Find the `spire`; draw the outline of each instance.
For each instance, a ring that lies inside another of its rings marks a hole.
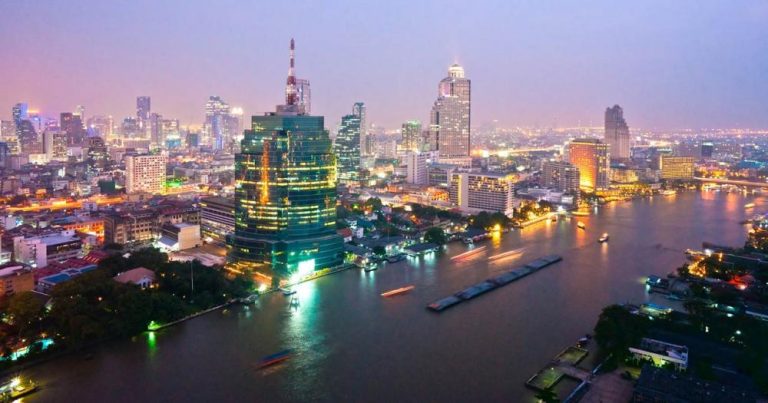
[[[295,67],[294,63],[295,53],[295,45],[293,37],[290,43],[290,62],[287,81],[286,84],[286,106],[295,105],[297,104],[297,93],[295,73],[294,69]]]

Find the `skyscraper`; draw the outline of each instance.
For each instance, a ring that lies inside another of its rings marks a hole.
[[[151,108],[151,98],[148,96],[138,96],[136,102],[136,114],[140,131],[146,135],[146,133],[149,129],[150,124]]]
[[[309,80],[297,78],[296,81],[297,95],[299,107],[302,108],[307,115],[311,115],[311,91],[310,84]]]
[[[607,190],[609,186],[609,173],[610,165],[608,145],[596,139],[577,139],[570,142],[568,146],[568,158],[570,163],[579,170],[580,184],[581,189],[592,192],[593,191]]]
[[[338,170],[338,178],[343,183],[350,183],[358,180],[361,166],[361,156],[363,148],[364,137],[362,135],[362,127],[364,119],[365,108],[362,102],[354,103],[352,114],[343,116],[337,134],[335,141],[334,148],[336,154]]]
[[[580,173],[578,168],[568,162],[560,161],[544,161],[542,168],[542,184],[547,187],[550,187],[568,194],[578,195],[580,184]]]
[[[67,136],[69,146],[77,146],[81,145],[85,137],[85,131],[81,117],[69,112],[65,112],[60,114],[60,128]]]
[[[165,193],[167,157],[163,155],[155,155],[146,154],[142,155],[125,155],[126,178],[125,182],[126,192],[131,193],[144,192],[152,194],[160,194]]]
[[[611,158],[619,160],[630,159],[630,135],[628,126],[623,116],[623,109],[617,104],[612,107],[606,108],[605,115],[605,125],[604,142],[610,146],[610,152]]]
[[[401,143],[401,149],[408,151],[424,151],[422,148],[422,126],[420,121],[416,120],[411,120],[402,124],[401,135],[402,140]]]
[[[276,112],[263,116],[253,116],[250,130],[245,131],[240,153],[235,157],[235,232],[228,238],[230,266],[238,270],[255,270],[276,285],[282,280],[295,281],[318,270],[334,267],[343,262],[343,241],[336,231],[336,169],[330,137],[324,127],[324,117],[306,115],[298,103],[294,70],[294,43],[292,39],[290,65],[285,94],[285,104],[277,106]]]
[[[67,161],[67,134],[59,130],[47,129],[43,134],[44,151],[49,161]]]
[[[367,129],[366,112],[366,108],[363,102],[356,102],[353,106],[353,110],[352,115],[359,117],[359,144],[361,156],[373,156],[373,141]]]
[[[438,89],[438,97],[433,106],[431,113],[430,128],[433,145],[439,153],[439,159],[468,158],[470,154],[470,128],[471,106],[471,83],[469,79],[465,78],[464,69],[456,63],[449,67],[448,77],[441,80]]]
[[[239,108],[232,108],[220,96],[210,96],[206,104],[206,114],[205,127],[208,138],[208,142],[214,150],[221,150],[228,149],[231,142],[240,128],[241,111]],[[234,109],[237,109],[240,113],[233,113]]]

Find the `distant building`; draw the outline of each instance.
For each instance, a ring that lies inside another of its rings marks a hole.
[[[80,146],[86,137],[86,132],[81,117],[69,112],[60,113],[60,130],[67,134],[66,135],[68,140],[68,146]]]
[[[298,102],[300,109],[303,109],[305,114],[311,115],[311,94],[310,81],[306,79],[297,78],[296,81],[297,96]]]
[[[0,267],[0,296],[8,296],[28,291],[32,291],[35,286],[35,282],[34,275],[31,269],[22,265],[5,265],[5,267]]]
[[[365,137],[363,134],[363,126],[365,109],[363,103],[355,103],[352,114],[343,116],[339,128],[334,145],[335,152],[337,160],[338,178],[340,182],[345,183],[356,182],[359,178],[359,172],[361,168],[361,155],[363,155]]]
[[[628,126],[623,116],[623,110],[619,105],[615,105],[606,109],[605,114],[605,123],[604,142],[610,146],[610,156],[614,159],[624,160],[630,158],[630,134]]]
[[[694,157],[679,157],[675,156],[661,155],[659,158],[659,162],[660,178],[667,180],[692,180],[694,176]]]
[[[67,161],[67,137],[66,133],[58,130],[46,130],[43,135],[43,145],[44,151],[49,161]]]
[[[548,187],[553,188],[559,191],[574,195],[579,195],[580,177],[580,173],[578,168],[568,162],[558,161],[544,161],[542,168],[542,185]]]
[[[428,184],[428,174],[427,163],[430,157],[429,153],[424,152],[424,153],[416,151],[411,151],[406,154],[405,159],[407,169],[406,178],[406,182],[411,184],[424,185]]]
[[[433,145],[433,150],[437,150],[441,160],[455,158],[470,157],[471,81],[465,77],[464,69],[456,63],[449,67],[448,77],[441,80],[438,89],[438,97],[433,106],[430,119],[430,134]]]
[[[206,104],[205,123],[205,128],[207,136],[206,143],[210,145],[215,150],[224,150],[231,146],[234,137],[238,135],[242,128],[241,116],[233,112],[233,108],[219,96],[210,96]]]
[[[150,128],[151,108],[151,98],[148,96],[139,96],[136,100],[136,115],[139,128],[143,135],[146,135]]]
[[[464,211],[469,212],[478,211],[501,212],[510,216],[515,206],[515,198],[514,185],[518,179],[513,175],[486,173],[472,173],[462,172],[460,173],[452,173],[449,188],[449,195],[451,203],[457,206]]]
[[[107,147],[104,141],[101,137],[96,136],[87,138],[87,152],[86,157],[87,171],[91,174],[99,175],[107,168],[110,159]]]
[[[568,158],[570,163],[579,170],[580,178],[580,188],[587,191],[596,191],[607,190],[609,186],[609,175],[610,165],[608,145],[596,139],[577,139],[570,142],[568,146]]]
[[[448,188],[451,175],[456,169],[456,166],[447,164],[432,163],[428,167],[428,186],[435,186],[444,188]]]
[[[165,192],[167,159],[166,155],[153,155],[146,154],[142,155],[127,155],[124,157],[126,170],[126,191],[128,194],[142,192],[153,194],[161,194]]]
[[[416,120],[411,120],[402,124],[401,133],[401,149],[405,151],[428,151],[422,148],[422,126],[420,121]]]
[[[200,202],[201,209],[200,216],[201,231],[204,238],[222,243],[226,241],[226,235],[234,232],[235,228],[235,204],[234,200],[220,197],[205,197]]]

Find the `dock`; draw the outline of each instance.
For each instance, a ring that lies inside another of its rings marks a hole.
[[[435,301],[427,305],[427,308],[435,312],[439,312],[489,292],[500,288],[562,260],[562,257],[557,255],[548,255],[535,260],[521,267],[518,267],[459,291],[452,295]]]

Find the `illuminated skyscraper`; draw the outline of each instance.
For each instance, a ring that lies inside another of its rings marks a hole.
[[[140,131],[145,134],[149,130],[151,111],[151,98],[148,96],[138,96],[136,102],[136,114]]]
[[[67,134],[59,130],[52,130],[48,129],[43,134],[43,147],[49,161],[67,161]]]
[[[611,158],[621,160],[630,158],[630,135],[628,126],[623,116],[623,110],[619,105],[615,105],[605,110],[605,125],[604,142],[610,146],[610,152]]]
[[[402,137],[401,148],[406,151],[424,151],[422,148],[422,126],[420,121],[416,120],[411,120],[402,124],[401,137]]]
[[[210,96],[206,104],[206,114],[205,127],[208,137],[208,142],[214,150],[228,150],[232,140],[241,129],[241,124],[242,110],[239,108],[232,108],[220,96]]]
[[[336,231],[336,168],[330,137],[324,127],[324,117],[305,115],[298,103],[294,70],[294,45],[292,39],[290,65],[285,94],[285,105],[279,105],[276,112],[263,116],[253,116],[250,130],[245,131],[240,153],[235,157],[235,232],[228,238],[230,266],[239,270],[254,270],[272,279],[273,285],[282,280],[294,281],[320,270],[333,267],[343,263],[343,241]]]
[[[569,161],[579,172],[579,183],[582,190],[589,191],[594,191],[607,190],[609,186],[609,173],[610,165],[608,145],[596,139],[577,139],[570,142],[568,146],[568,157]]]
[[[305,79],[301,79],[297,78],[296,81],[297,95],[299,107],[302,108],[307,115],[311,115],[311,91],[310,84],[309,80]]]
[[[68,145],[73,146],[77,146],[81,145],[86,136],[86,134],[81,117],[69,112],[65,112],[60,114],[60,130],[66,133],[68,140]]]
[[[364,119],[365,108],[362,101],[354,105],[352,114],[343,116],[336,137],[334,147],[337,159],[339,180],[343,183],[356,182],[359,178],[359,173],[361,166],[361,156],[363,148],[364,138],[362,135],[362,127]]]
[[[430,128],[433,145],[439,153],[440,159],[463,158],[469,157],[470,151],[471,83],[469,79],[465,78],[464,69],[457,64],[453,64],[449,69],[449,76],[440,81],[438,95],[431,112]]]

